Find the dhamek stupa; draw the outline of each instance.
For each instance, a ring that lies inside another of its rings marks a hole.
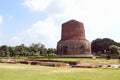
[[[62,24],[61,39],[62,40],[58,41],[57,46],[57,54],[62,57],[76,57],[87,56],[91,56],[91,43],[86,39],[85,35],[85,31],[83,23],[75,20],[71,20]]]

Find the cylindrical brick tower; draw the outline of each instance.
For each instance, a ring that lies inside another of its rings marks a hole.
[[[91,56],[91,44],[85,37],[85,32],[83,23],[75,20],[71,20],[67,22],[62,24],[61,40],[57,43],[57,54],[63,57],[74,57],[87,56]]]
[[[67,22],[62,24],[62,33],[61,40],[67,40],[71,39],[72,41],[72,39],[79,40],[84,40],[85,38],[85,32],[84,28],[83,23],[79,22],[75,20],[71,20]]]

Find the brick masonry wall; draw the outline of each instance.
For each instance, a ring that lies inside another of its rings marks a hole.
[[[91,44],[85,37],[85,32],[83,23],[75,20],[71,20],[67,22],[62,24],[61,39],[62,40],[58,41],[57,46],[57,51],[58,55],[62,56],[65,55],[72,55],[73,57],[77,55],[91,55]]]

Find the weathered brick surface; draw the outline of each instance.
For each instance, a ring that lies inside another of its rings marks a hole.
[[[85,39],[85,32],[84,28],[83,23],[79,22],[75,20],[71,20],[67,22],[62,24],[62,31],[61,40],[78,40]]]
[[[62,40],[58,41],[57,47],[57,51],[58,55],[63,56],[67,56],[65,57],[69,56],[73,57],[77,56],[76,57],[80,55],[91,55],[91,43],[87,40],[86,40],[85,36],[85,32],[83,23],[79,22],[75,20],[71,20],[67,22],[62,24],[62,28],[61,39]]]

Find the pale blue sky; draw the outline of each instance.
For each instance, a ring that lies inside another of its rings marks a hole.
[[[71,19],[75,19],[84,23],[84,25],[86,33],[86,38],[90,41],[91,41],[97,38],[110,38],[120,43],[120,0],[0,0],[0,45],[17,45],[22,44],[29,45],[33,43],[37,43],[40,42],[46,45],[46,47],[51,47],[55,48],[58,41],[60,40],[61,36],[61,24]]]

